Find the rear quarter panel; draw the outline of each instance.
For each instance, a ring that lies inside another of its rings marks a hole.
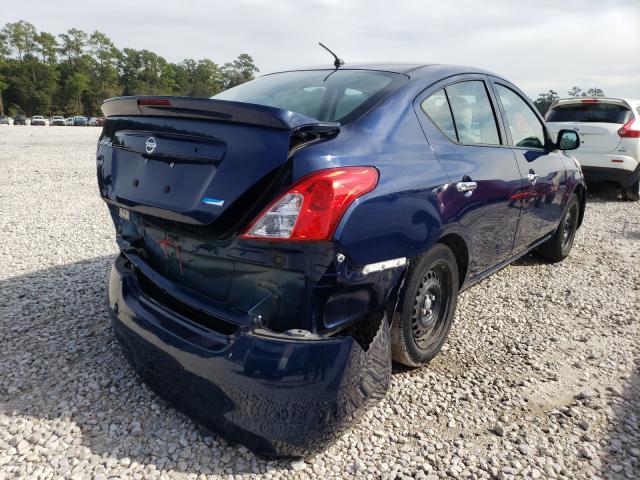
[[[370,165],[377,168],[380,175],[378,185],[373,191],[358,199],[345,213],[333,235],[340,248],[355,264],[362,265],[400,257],[414,257],[426,251],[442,234],[445,227],[442,219],[443,205],[443,188],[450,182],[427,141],[412,107],[413,95],[408,93],[389,98],[356,123],[342,128],[340,135],[336,139],[304,149],[294,159],[294,179],[318,169],[352,165]]]

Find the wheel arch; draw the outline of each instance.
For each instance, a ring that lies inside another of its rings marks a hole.
[[[579,202],[580,206],[580,210],[578,222],[578,227],[580,227],[583,221],[586,208],[586,186],[582,183],[578,183],[574,188],[572,193],[575,193],[578,197]]]
[[[451,249],[456,260],[458,271],[458,288],[461,289],[465,282],[469,265],[469,249],[466,241],[460,233],[449,232],[441,235],[437,240],[429,242],[427,246],[417,254],[406,260],[410,263],[424,255],[434,246],[438,244],[443,244]],[[385,303],[385,309],[388,315],[390,322],[398,312],[398,303],[400,299],[401,292],[407,279],[407,268],[388,296]]]
[[[448,233],[440,238],[437,242],[445,245],[451,249],[456,259],[458,270],[459,284],[459,288],[461,288],[465,282],[469,264],[469,250],[466,242],[462,236],[456,233]]]

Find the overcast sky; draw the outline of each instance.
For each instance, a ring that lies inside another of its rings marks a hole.
[[[98,2],[71,0],[0,0],[0,24],[23,19],[33,23],[37,29],[57,34],[73,26],[89,32],[97,29],[107,34],[119,48],[149,49],[175,63],[185,58],[210,58],[220,64],[231,60],[241,53],[250,53],[263,73],[307,65],[330,64],[332,59],[316,45],[322,40],[348,62],[360,61],[399,61],[472,65],[493,71],[515,82],[532,97],[551,88],[563,95],[574,85],[587,89],[596,85],[612,96],[640,97],[640,0],[552,0],[530,1],[492,0],[406,0],[237,0],[233,1],[179,0],[111,0]]]

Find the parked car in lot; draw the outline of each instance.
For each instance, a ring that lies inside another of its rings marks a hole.
[[[87,118],[83,116],[74,116],[73,119],[73,125],[76,126],[86,126],[87,124]]]
[[[4,115],[0,115],[0,125],[13,125],[14,123],[14,122],[13,118]]]
[[[87,120],[87,124],[90,126],[96,126],[96,123],[97,117],[91,117]]]
[[[109,99],[102,106],[106,119],[97,147],[98,187],[115,224],[120,252],[110,274],[109,307],[117,339],[131,365],[158,394],[201,423],[263,455],[307,455],[329,444],[370,404],[383,396],[389,385],[392,359],[413,367],[429,362],[441,349],[452,324],[458,293],[532,250],[554,262],[566,258],[584,214],[585,186],[579,164],[562,151],[578,148],[578,133],[563,129],[553,139],[536,109],[517,87],[497,75],[467,67],[378,64],[326,69],[296,70],[267,75],[207,99],[176,97],[124,97]]]
[[[14,118],[14,125],[27,125],[29,122],[29,120],[23,115],[16,115]]]
[[[48,126],[49,124],[49,120],[42,116],[38,115],[31,117],[31,125],[36,126]]]
[[[60,116],[53,116],[51,121],[51,125],[56,126],[65,126],[66,124],[64,117]]]
[[[572,154],[580,163],[587,181],[602,181],[616,183],[622,188],[623,198],[630,200],[640,201],[640,100],[611,98],[573,98],[556,100],[551,106],[546,116],[547,125],[552,133],[568,128],[578,131],[581,138],[581,146]]]

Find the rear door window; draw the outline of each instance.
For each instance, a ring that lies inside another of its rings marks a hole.
[[[548,112],[546,119],[547,122],[578,122],[582,123],[593,122],[623,124],[629,120],[631,112],[629,109],[622,105],[606,103],[581,103],[577,104],[558,105]]]
[[[450,139],[456,143],[458,140],[449,104],[444,89],[442,89],[428,97],[421,103],[421,108],[439,129]]]
[[[476,144],[497,145],[501,144],[494,112],[484,82],[474,80],[456,83],[434,93],[421,103],[421,108],[444,134],[448,136],[451,140],[466,144]]]
[[[466,81],[447,86],[446,91],[450,104],[458,136],[460,142],[467,144],[482,144],[499,145],[500,141],[494,113],[483,81]]]
[[[541,122],[530,106],[516,93],[512,90],[500,84],[496,84],[496,89],[501,102],[506,114],[508,126],[514,146],[525,148],[538,148],[543,149],[545,146],[545,139],[544,128]]]

